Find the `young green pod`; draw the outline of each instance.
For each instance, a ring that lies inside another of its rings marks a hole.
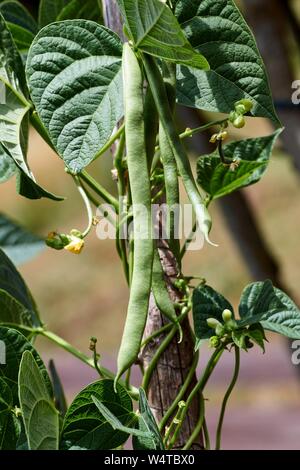
[[[232,313],[229,309],[225,309],[222,313],[222,317],[224,322],[226,323],[230,321],[232,318]]]
[[[215,318],[208,318],[206,321],[208,326],[211,328],[216,329],[217,326],[222,326],[220,322]]]
[[[143,76],[137,58],[127,42],[123,49],[123,71],[125,114],[125,127],[128,171],[132,197],[134,226],[133,230],[134,248],[133,270],[129,302],[126,321],[118,357],[118,369],[115,384],[123,373],[136,361],[140,348],[147,318],[152,277],[153,251],[150,180],[148,170],[144,133],[143,106],[144,102],[143,91]]]

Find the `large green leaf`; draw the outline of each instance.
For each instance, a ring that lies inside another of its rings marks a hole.
[[[227,195],[239,189],[255,183],[260,180],[267,168],[272,151],[277,138],[281,131],[279,130],[269,136],[258,138],[248,139],[230,143],[229,145],[224,146],[224,156],[234,162],[232,166],[221,162],[219,155],[217,150],[210,155],[201,156],[197,162],[197,180],[200,186],[214,199]]]
[[[30,102],[26,99],[27,93],[27,87],[25,78],[24,69],[21,58],[3,17],[0,12],[0,90],[1,94],[0,107],[0,142],[5,151],[5,153],[13,159],[19,171],[19,177],[17,187],[21,195],[34,199],[45,197],[56,200],[63,199],[46,191],[37,184],[31,171],[28,166],[26,159],[28,136],[28,113],[31,107]]]
[[[66,414],[62,431],[62,448],[73,450],[94,450],[113,449],[123,444],[128,439],[128,434],[117,430],[114,430],[107,420],[99,411],[94,402],[92,397],[96,398],[99,402],[104,404],[111,413],[125,426],[129,426],[132,419],[132,401],[126,390],[119,384],[117,384],[117,394],[114,390],[114,384],[112,380],[101,380],[88,386],[77,395]]]
[[[160,432],[147,400],[145,392],[141,387],[139,390],[139,418],[138,425],[139,431],[150,435],[150,437],[145,436],[141,435],[135,435],[133,438],[133,446],[135,450],[163,450],[165,449]]]
[[[142,51],[155,56],[172,62],[179,63],[205,70],[209,70],[209,65],[205,57],[193,50],[182,31],[175,16],[167,5],[163,2],[159,0],[118,0],[119,5],[125,21],[127,30],[134,42],[136,48]]]
[[[53,22],[55,22],[58,16],[63,9],[70,1],[71,0],[40,0],[39,11],[39,28],[42,28],[47,25]]]
[[[118,120],[122,117],[123,111],[121,66],[122,44],[118,37],[109,30],[93,22],[86,20],[69,20],[52,24],[44,28],[36,37],[29,51],[26,71],[32,98],[42,121],[47,130],[58,153],[64,160],[67,166],[75,173],[79,172],[92,161],[97,153],[109,138]]]
[[[11,32],[18,49],[21,53],[26,52],[29,48],[32,41],[34,37],[37,32],[37,23],[28,11],[20,2],[13,0],[9,0],[1,3],[0,6],[0,10]]]
[[[0,376],[9,386],[13,399],[13,406],[19,406],[18,391],[18,375],[21,359],[24,351],[30,351],[32,354],[44,378],[50,396],[52,396],[52,387],[45,367],[40,357],[30,342],[18,331],[11,328],[0,326],[0,340],[5,344],[6,352],[6,364],[0,364]]]
[[[11,157],[5,150],[1,143],[0,144],[0,183],[3,183],[7,181],[16,173],[17,169],[13,159]]]
[[[92,399],[99,411],[107,422],[111,425],[113,429],[126,433],[126,434],[140,437],[148,439],[153,436],[148,432],[141,431],[138,429],[126,426],[124,426],[116,416],[112,414],[108,408],[101,402],[97,398],[92,395]],[[132,412],[132,419],[130,424],[133,425],[137,422],[138,418],[136,414]]]
[[[51,397],[49,394],[44,378],[31,352],[26,350],[23,354],[20,365],[18,381],[19,398],[28,444],[29,450],[58,450],[59,438],[59,413],[55,408]]]
[[[224,297],[209,286],[205,285],[201,285],[193,290],[193,314],[194,330],[196,338],[196,349],[198,349],[201,340],[209,338],[215,334],[214,330],[208,326],[207,321],[208,318],[214,318],[223,323],[222,317],[222,313],[226,308],[233,312],[233,307]]]
[[[14,412],[14,403],[12,393],[8,384],[0,377],[0,450],[15,450],[20,433],[21,426],[19,421]]]
[[[16,265],[21,264],[29,260],[41,252],[45,247],[45,243],[43,239],[25,229],[0,212],[0,247],[4,252],[12,261]]]
[[[271,281],[253,283],[246,287],[242,294],[239,309],[241,320],[238,325],[243,326],[251,325],[260,322],[264,328],[294,339],[300,339],[300,311],[296,304],[284,293],[280,289],[274,288]]]
[[[178,67],[178,99],[181,104],[211,111],[229,113],[233,108],[235,102],[243,98],[251,99],[255,103],[251,112],[254,116],[270,118],[276,125],[280,124],[275,112],[265,69],[254,38],[250,30],[233,0],[178,0],[176,7],[176,15],[191,45],[206,57],[210,65],[211,70],[206,72],[185,67]]]
[[[37,327],[41,326],[41,323],[37,309],[32,297],[23,279],[9,258],[0,249],[0,293],[2,310],[0,308],[0,323],[4,323],[15,324],[16,326],[23,326]]]

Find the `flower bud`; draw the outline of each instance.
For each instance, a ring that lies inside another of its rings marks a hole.
[[[246,123],[244,116],[240,115],[239,115],[232,123],[234,127],[239,128],[239,129],[244,127]]]
[[[50,232],[47,237],[45,241],[46,245],[56,250],[61,250],[63,249],[65,245],[64,242],[59,234],[55,232]]]
[[[215,329],[216,334],[218,337],[222,337],[224,334],[224,326],[220,324],[218,324]]]
[[[220,344],[220,338],[217,336],[213,336],[209,339],[209,343],[210,347],[215,348],[217,348]]]
[[[235,104],[237,105],[241,105],[245,108],[246,112],[246,113],[250,111],[253,107],[253,102],[249,99],[243,99],[241,100]]]
[[[240,104],[236,104],[235,106],[235,110],[238,114],[243,115],[247,113],[245,106],[239,103]]]
[[[211,328],[215,329],[218,326],[222,326],[220,322],[217,319],[213,318],[208,318],[206,321],[208,326]]]
[[[222,313],[222,317],[224,322],[226,323],[231,320],[232,316],[232,312],[229,309],[225,309]]]

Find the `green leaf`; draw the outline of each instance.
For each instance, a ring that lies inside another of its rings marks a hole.
[[[14,406],[13,397],[9,386],[6,381],[0,378],[0,450],[15,450],[20,433],[20,423],[13,411]]]
[[[134,42],[136,48],[146,53],[172,62],[179,63],[206,70],[209,70],[209,65],[205,57],[193,50],[182,31],[175,16],[167,5],[159,0],[118,0],[119,5],[125,21],[127,29]]]
[[[18,49],[21,53],[26,52],[29,48],[32,41],[38,30],[37,23],[26,8],[19,2],[14,0],[9,0],[1,3],[0,6],[0,10],[4,18],[16,44]]]
[[[64,391],[63,386],[56,368],[55,364],[53,360],[49,360],[49,370],[53,387],[54,398],[56,407],[59,410],[61,417],[64,417],[67,411],[67,402]]]
[[[293,339],[300,339],[300,311],[296,304],[284,293],[280,290],[273,287],[271,281],[253,283],[246,287],[242,294],[239,310],[241,318],[239,322],[239,326],[245,326],[254,324],[259,322],[266,329],[283,335]]]
[[[62,433],[62,448],[72,450],[94,450],[113,449],[123,444],[128,439],[128,434],[114,429],[99,411],[93,400],[92,395],[101,403],[125,426],[129,426],[132,419],[132,401],[126,390],[119,384],[117,384],[117,393],[114,392],[114,381],[105,379],[91,384],[79,393],[69,408],[65,418]]]
[[[37,309],[29,290],[21,276],[9,258],[0,249],[0,281],[1,303],[3,310],[0,309],[0,323],[16,323],[17,326],[41,327],[41,323]]]
[[[270,157],[275,143],[282,130],[281,129],[269,136],[258,138],[254,138],[233,142],[223,147],[225,158],[230,159],[234,162],[233,166],[222,163],[217,150],[210,155],[201,156],[197,162],[197,180],[199,185],[214,199],[227,195],[237,190],[255,183],[260,180],[267,168]]]
[[[24,351],[20,365],[18,385],[19,383],[19,397],[29,450],[57,450],[59,441],[59,413],[55,408],[43,377],[37,364],[33,356],[30,351]]]
[[[0,213],[0,247],[4,252],[12,261],[16,266],[29,260],[41,252],[45,247],[45,243],[43,239],[31,233],[4,215]]]
[[[1,143],[0,144],[0,183],[3,183],[7,181],[16,173],[17,169],[13,159],[11,157],[5,150]]]
[[[69,20],[62,22],[58,22],[45,27],[36,37],[29,51],[26,71],[32,98],[40,117],[58,153],[72,172],[77,173],[90,163],[111,135],[113,130],[123,113],[121,65],[122,45],[118,37],[109,30],[93,22],[86,20]]]
[[[265,68],[253,35],[233,0],[178,0],[176,7],[176,14],[187,38],[193,46],[206,57],[210,65],[210,71],[206,72],[183,67],[178,67],[177,85],[178,99],[181,104],[188,106],[215,112],[229,113],[233,108],[236,101],[245,98],[251,99],[254,104],[251,115],[269,118],[278,126],[279,122],[275,112]]]
[[[19,171],[19,178],[17,183],[17,187],[21,195],[34,199],[45,197],[56,200],[63,199],[46,191],[37,184],[31,171],[28,166],[26,159],[28,136],[28,115],[31,105],[26,99],[27,93],[27,88],[22,60],[16,47],[2,15],[0,13],[0,91],[1,95],[0,104],[0,142],[7,155],[13,159]]]
[[[263,326],[259,323],[251,325],[250,326],[247,331],[247,336],[255,343],[265,352],[265,348],[264,341],[267,341],[264,330]]]
[[[30,342],[18,331],[14,329],[0,326],[0,340],[5,344],[6,354],[6,364],[0,364],[0,377],[8,384],[12,394],[14,407],[19,405],[18,392],[18,375],[20,362],[24,351],[30,351],[32,354],[43,376],[49,394],[52,396],[52,388],[47,371],[40,357]]]
[[[60,12],[56,19],[57,21],[61,21],[69,19],[78,19],[76,18],[92,20],[99,22],[103,18],[99,7],[100,2],[93,0],[69,0],[69,2]]]
[[[24,69],[21,57],[17,49],[11,34],[6,24],[5,20],[0,11],[0,76],[3,81],[9,84],[19,93],[24,96],[27,96],[27,87]],[[2,98],[0,102],[2,104]]]
[[[32,33],[34,35],[37,33],[38,29],[37,23],[30,13],[19,1],[13,0],[8,0],[0,3],[0,10],[6,22],[17,25]]]
[[[111,413],[109,409],[94,396],[92,394],[92,399],[95,404],[102,415],[111,426],[115,430],[121,431],[130,435],[136,436],[148,439],[152,437],[150,433],[144,432],[137,429],[125,426],[120,422],[118,418]],[[132,413],[132,420],[131,424],[134,424],[138,419],[137,415],[134,413]]]
[[[71,0],[42,0],[40,1],[39,10],[39,28],[42,28],[47,25],[53,22],[55,22],[60,13],[63,9],[69,2]]]
[[[139,390],[139,419],[138,426],[140,431],[146,433],[150,434],[150,437],[136,436],[133,437],[133,448],[136,450],[165,450],[161,435],[156,422],[149,405],[147,399],[145,392],[141,387]]]
[[[223,324],[222,313],[226,308],[233,312],[233,307],[224,297],[209,286],[205,285],[201,285],[193,290],[193,314],[194,330],[196,337],[196,351],[199,347],[200,341],[204,339],[208,339],[215,334],[214,329],[210,328],[207,323],[207,318],[215,318]]]

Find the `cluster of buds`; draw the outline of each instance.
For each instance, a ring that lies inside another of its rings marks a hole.
[[[62,234],[55,232],[49,233],[45,241],[48,246],[56,250],[60,250],[64,249],[74,254],[80,254],[84,246],[84,242],[83,235],[79,230],[74,229],[68,234]]]
[[[242,128],[245,126],[246,122],[244,116],[246,114],[251,111],[253,107],[253,103],[251,100],[247,99],[243,99],[237,102],[234,104],[235,110],[230,113],[229,120],[233,125],[234,127],[238,128]]]
[[[225,309],[222,313],[222,318],[224,322],[223,325],[217,318],[208,318],[207,323],[209,327],[215,330],[215,336],[210,337],[210,345],[215,348],[220,345],[223,338],[225,338],[229,333],[230,337],[232,332],[237,328],[237,324],[233,317],[232,313],[229,309]]]

